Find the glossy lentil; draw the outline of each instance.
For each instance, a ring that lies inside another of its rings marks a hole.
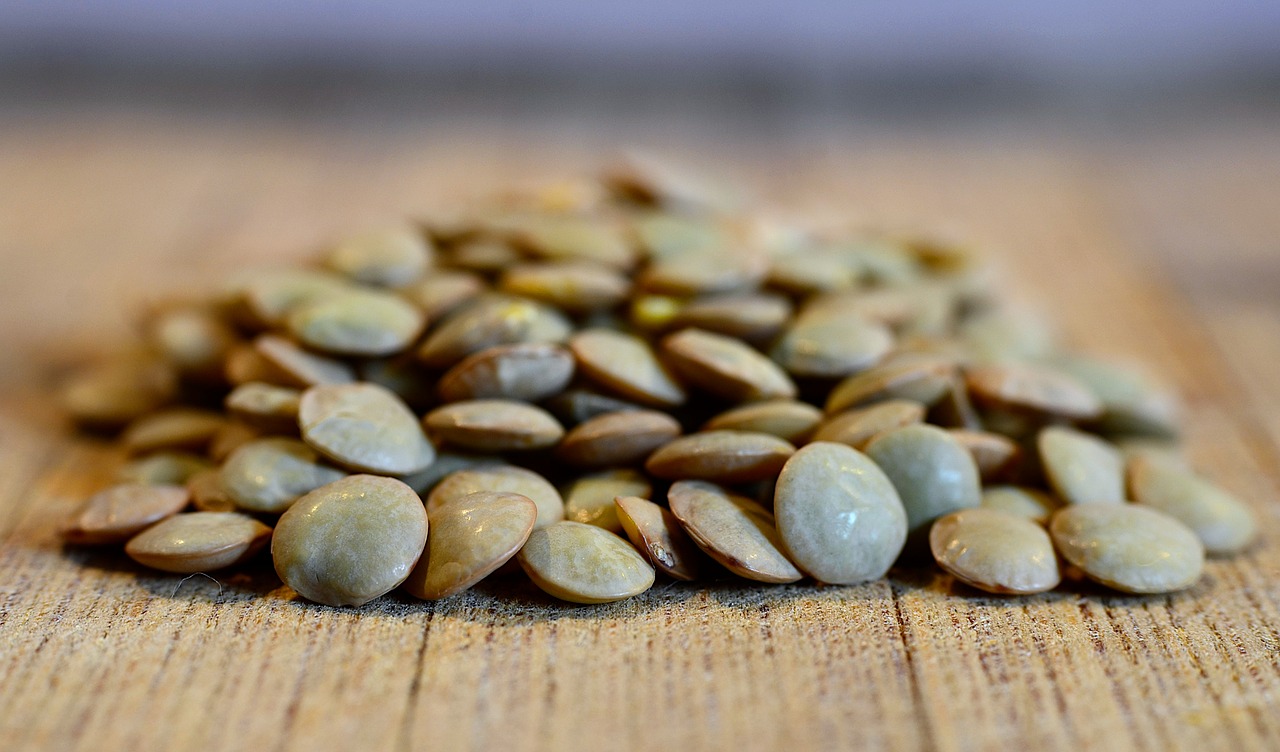
[[[409,487],[396,479],[357,474],[325,485],[303,496],[279,518],[270,545],[276,571],[284,582],[307,599],[330,606],[358,606],[388,592],[406,580],[422,555],[428,536],[428,518],[419,497]]]

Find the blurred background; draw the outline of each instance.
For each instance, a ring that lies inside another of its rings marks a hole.
[[[1275,0],[1056,1],[830,0],[648,0],[642,3],[577,0],[443,2],[256,0],[0,0],[0,258],[8,264],[0,278],[0,383],[57,347],[72,353],[129,330],[138,299],[183,286],[200,289],[238,265],[278,257],[302,258],[346,231],[419,214],[460,195],[492,193],[513,183],[591,172],[622,147],[637,146],[743,184],[747,193],[790,208],[941,227],[1005,252],[1003,257],[1084,336],[1123,317],[1113,303],[1163,274],[1220,311],[1228,300],[1253,316],[1280,322],[1273,291],[1280,288],[1280,212],[1280,3]],[[1129,317],[1135,354],[1170,364],[1146,323]],[[1124,257],[1121,270],[1082,275],[1084,251]],[[1154,280],[1148,296],[1171,286]]]
[[[0,0],[0,95],[7,111],[58,106],[186,108],[219,113],[253,112],[303,118],[360,116],[506,120],[540,126],[572,116],[604,124],[706,126],[752,133],[789,132],[853,122],[917,124],[1023,116],[1071,127],[1276,108],[1280,92],[1280,3],[1273,0],[1211,0],[1030,2],[915,0],[789,0],[598,2],[583,0],[432,2],[385,0],[167,2],[163,0]]]

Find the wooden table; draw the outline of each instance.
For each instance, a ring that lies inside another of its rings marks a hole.
[[[1058,321],[1067,340],[1087,351],[1130,356],[1162,370],[1188,399],[1189,452],[1204,472],[1247,500],[1264,523],[1264,539],[1246,555],[1212,563],[1199,587],[1171,597],[1128,598],[1083,585],[1032,598],[984,598],[934,573],[904,573],[862,587],[664,587],[617,605],[576,608],[554,604],[525,586],[491,586],[433,605],[391,595],[357,611],[301,603],[264,567],[219,579],[155,576],[116,556],[62,550],[53,530],[64,514],[109,477],[118,455],[67,431],[46,391],[68,361],[118,345],[129,332],[129,304],[151,291],[199,287],[246,260],[301,256],[340,231],[430,208],[445,199],[592,168],[617,139],[590,129],[384,122],[305,122],[74,110],[0,118],[0,644],[0,749],[175,750],[455,749],[958,749],[1280,750],[1280,393],[1275,386],[1280,360],[1280,128],[1244,121],[1067,137],[1018,127],[900,134],[850,129],[789,139],[621,132],[680,158],[721,170],[773,204],[804,213],[852,212],[896,223],[919,219],[954,228],[988,246],[1031,300]]]

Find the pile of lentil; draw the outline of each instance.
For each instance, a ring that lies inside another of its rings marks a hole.
[[[1257,527],[1248,507],[1192,470],[1178,449],[1175,399],[1147,374],[1060,350],[1042,326],[1011,303],[986,264],[956,244],[891,234],[814,229],[740,208],[667,168],[636,158],[602,175],[498,200],[456,215],[373,231],[341,241],[310,266],[243,272],[207,298],[154,304],[141,321],[142,346],[84,368],[64,386],[64,404],[80,425],[114,432],[132,460],[65,522],[64,537],[71,545],[119,545],[141,565],[180,574],[239,566],[268,547],[281,580],[304,597],[322,604],[359,606],[398,587],[421,599],[447,598],[488,577],[523,573],[555,598],[581,603],[609,602],[641,594],[661,576],[687,582],[733,575],[762,583],[854,584],[883,578],[892,566],[938,566],[972,588],[1003,594],[1043,593],[1067,578],[1088,578],[1126,593],[1165,593],[1194,585],[1209,555],[1231,555],[1249,546]]]

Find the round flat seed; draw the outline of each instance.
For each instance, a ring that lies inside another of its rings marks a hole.
[[[699,570],[700,556],[699,550],[687,536],[676,517],[668,510],[644,498],[626,496],[615,498],[616,514],[629,539],[654,567],[675,579],[689,581],[696,579]]]
[[[547,303],[570,313],[580,314],[614,307],[625,301],[630,290],[630,282],[626,277],[610,267],[584,262],[558,262],[558,263],[524,264],[510,268],[503,274],[498,286],[503,291]]]
[[[204,457],[184,452],[162,451],[127,463],[119,468],[115,474],[116,481],[123,483],[138,483],[150,485],[184,485],[194,474],[213,467],[212,463]]]
[[[769,434],[796,444],[807,440],[822,420],[822,412],[808,403],[786,400],[775,400],[753,403],[731,409],[712,418],[704,425],[703,430],[737,430]]]
[[[1094,436],[1068,428],[1053,426],[1041,431],[1036,441],[1046,477],[1057,496],[1069,503],[1122,503],[1125,499],[1124,464],[1121,453],[1110,444]]]
[[[526,299],[501,296],[485,297],[460,308],[451,314],[433,329],[417,353],[419,359],[429,367],[448,368],[467,355],[496,345],[543,342],[563,342],[573,329],[564,315],[549,306]]]
[[[954,330],[957,307],[957,294],[953,289],[944,283],[928,280],[923,282],[912,291],[915,298],[915,306],[914,317],[900,330],[904,334],[942,335],[948,334]]]
[[[1087,420],[1099,417],[1103,411],[1103,404],[1089,389],[1075,379],[1059,371],[1044,366],[1021,363],[1000,363],[976,367],[968,371],[966,378],[969,390],[975,401],[990,408],[1021,411],[1072,420]]]
[[[533,531],[538,509],[532,500],[518,494],[482,491],[453,499],[429,512],[430,530],[424,555],[403,585],[405,590],[416,597],[428,600],[442,599],[467,589],[498,569],[517,554]]]
[[[269,373],[277,378],[270,379],[274,384],[277,380],[283,385],[304,388],[319,385],[352,383],[355,379],[354,369],[345,363],[305,351],[290,340],[273,335],[263,335],[254,340],[253,349],[269,368]],[[233,383],[247,383],[233,378]],[[260,380],[251,377],[249,381]]]
[[[782,552],[782,546],[773,515],[754,501],[728,492],[716,484],[699,481],[680,481],[673,484],[667,494],[671,512],[680,522],[691,539],[711,557],[734,573],[745,578],[768,583],[787,583],[799,580],[803,576]]]
[[[641,462],[659,447],[680,436],[682,430],[679,422],[665,413],[646,410],[630,410],[604,414],[584,421],[566,434],[557,448],[557,456],[570,464],[587,467],[623,466]]]
[[[227,459],[220,472],[223,489],[239,508],[253,512],[282,513],[301,496],[317,488],[345,477],[344,471],[323,464],[315,451],[299,440],[282,438],[269,438],[251,441],[233,451]]]
[[[250,382],[238,386],[229,393],[223,402],[226,409],[241,421],[265,431],[287,433],[297,431],[301,391],[296,389],[258,382]]]
[[[1026,518],[988,508],[966,509],[941,517],[932,526],[929,538],[933,557],[943,569],[965,583],[984,591],[999,594],[1029,594],[1049,591],[1056,587],[1061,579],[1053,542],[1040,525]]]
[[[61,389],[61,401],[64,408],[77,422],[88,426],[114,428],[125,424],[170,402],[177,393],[177,375],[169,365],[156,359],[147,357],[132,358],[126,357],[94,365],[74,375]]]
[[[432,260],[432,249],[425,235],[416,228],[404,226],[381,229],[346,238],[331,250],[324,262],[329,268],[363,284],[391,287],[403,287],[422,277]]]
[[[497,346],[472,354],[447,371],[438,381],[438,391],[442,400],[452,402],[464,400],[497,398],[535,402],[559,393],[567,386],[573,375],[575,362],[572,354],[562,347],[550,344],[518,344]]]
[[[696,299],[676,311],[669,323],[675,328],[695,328],[756,343],[770,340],[782,331],[791,317],[792,306],[789,300],[783,296],[765,293],[719,295]]]
[[[778,479],[774,499],[774,511],[780,536],[791,558],[799,568],[820,581],[835,584],[853,584],[881,578],[902,552],[907,533],[907,515],[893,485],[877,465],[861,453],[843,444],[817,442],[801,448],[785,465]]]
[[[648,405],[669,407],[683,404],[687,398],[684,390],[655,356],[646,341],[632,335],[606,329],[597,328],[580,331],[569,340],[569,347],[576,359],[579,371],[593,381],[625,398]]]
[[[993,432],[959,429],[948,429],[949,433],[972,455],[982,481],[986,482],[1007,476],[1022,457],[1022,450],[1018,444],[1006,436]]]
[[[1046,525],[1054,512],[1062,506],[1062,501],[1040,490],[1016,486],[990,486],[983,490],[981,506],[1032,520],[1042,525]]]
[[[181,511],[189,502],[189,494],[186,488],[178,485],[149,485],[134,483],[126,483],[112,486],[92,496],[63,524],[62,535],[68,542],[79,544],[106,544],[121,543],[160,521]]]
[[[730,242],[729,234],[723,222],[704,216],[688,216],[659,211],[634,213],[632,221],[632,231],[650,258],[666,258],[702,248],[710,248]]]
[[[426,506],[429,514],[445,503],[480,491],[505,492],[524,496],[534,502],[538,510],[535,528],[542,528],[565,519],[564,502],[558,490],[542,476],[530,470],[510,465],[491,464],[457,471],[446,476],[433,488],[426,500]]]
[[[634,267],[637,253],[626,241],[619,228],[605,222],[569,216],[530,216],[518,218],[513,229],[513,241],[523,250],[537,257],[550,260],[585,260],[623,269]]]
[[[1167,593],[1191,587],[1200,578],[1204,563],[1204,548],[1196,534],[1176,519],[1148,507],[1131,504],[1085,504],[1065,506],[1055,513],[1050,523],[1049,530],[1057,549],[1067,561],[1080,569],[1090,578],[1120,591],[1142,594]]]
[[[312,300],[322,299],[350,290],[353,286],[349,280],[337,274],[325,271],[305,269],[246,272],[245,277],[248,281],[240,286],[238,294],[249,319],[260,328],[274,328],[282,326],[288,314],[296,307]]]
[[[886,291],[892,291],[895,286],[908,286],[918,282],[924,271],[919,261],[899,244],[883,239],[866,239],[859,242],[851,251],[862,266],[868,280],[888,287]],[[881,292],[880,288],[872,292]]]
[[[565,521],[532,532],[517,557],[521,566],[537,586],[554,597],[574,603],[593,604],[620,600],[637,595],[649,589],[655,580],[655,571],[631,545],[616,535],[600,528],[575,522]]]
[[[1257,535],[1257,523],[1250,509],[1237,498],[1184,467],[1156,459],[1143,458],[1129,464],[1129,481],[1135,501],[1158,510],[1182,522],[1194,531],[1210,554],[1225,555],[1237,553],[1245,549]]]
[[[221,377],[224,359],[238,340],[233,328],[213,311],[199,306],[182,306],[160,312],[146,326],[147,339],[165,359],[170,364],[180,372],[206,380],[216,380]]]
[[[996,308],[968,318],[959,326],[959,339],[964,345],[975,362],[997,362],[1026,359],[1034,360],[1049,356],[1053,350],[1055,336],[1049,325],[1032,311]]]
[[[417,418],[397,395],[383,387],[367,382],[345,385],[325,385],[313,387],[304,392],[300,403],[299,423],[303,440],[326,457],[346,467],[377,474],[406,475],[422,470],[434,460],[434,448],[424,434]]]
[[[956,361],[947,357],[913,354],[896,357],[885,363],[841,381],[829,394],[825,407],[827,414],[836,413],[867,404],[893,399],[907,399],[926,405],[932,405],[944,396],[951,387],[957,368]]]
[[[863,371],[880,361],[893,347],[893,336],[887,327],[853,315],[821,315],[810,313],[799,316],[771,351],[771,357],[790,373],[798,377],[839,378]]]
[[[887,431],[922,422],[927,411],[923,404],[909,400],[892,399],[865,407],[846,411],[832,416],[822,422],[812,436],[812,441],[824,441],[840,443],[861,450],[876,436]]]
[[[405,351],[420,335],[426,323],[425,316],[420,309],[392,293],[368,289],[347,291],[323,298],[314,299],[294,308],[287,317],[288,331],[307,347],[327,353],[345,356],[378,357]]]
[[[1172,391],[1139,370],[1115,363],[1076,356],[1055,358],[1055,365],[1081,382],[1100,398],[1104,406],[1104,412],[1097,425],[1098,430],[1110,434],[1126,434],[1162,437],[1173,437],[1178,434],[1179,412],[1178,401]]]
[[[496,452],[500,451],[538,449],[555,445],[565,433],[563,428],[547,411],[526,403],[507,400],[471,400],[442,406],[428,413],[424,420],[425,426],[432,435],[444,442],[467,449]]]
[[[439,320],[467,301],[477,297],[487,289],[483,278],[469,272],[453,270],[433,270],[423,279],[401,290],[401,294],[423,311],[428,321]]]
[[[772,435],[741,431],[716,430],[691,434],[671,441],[651,454],[644,466],[651,475],[666,479],[696,479],[727,483],[745,483],[774,478],[796,450],[792,444]]]
[[[797,392],[796,386],[787,374],[765,355],[738,340],[697,329],[686,329],[663,338],[660,346],[664,359],[678,375],[687,381],[713,394],[735,401],[752,401],[770,399],[793,399]]]
[[[769,259],[761,253],[736,248],[732,251],[699,249],[657,259],[641,273],[638,280],[641,287],[650,292],[684,297],[747,290],[758,287],[768,272]]]
[[[616,513],[614,499],[621,496],[649,497],[653,491],[651,483],[645,476],[635,471],[623,469],[598,472],[582,476],[569,485],[564,494],[565,515],[568,520],[598,526],[616,533],[622,533],[622,527]]]
[[[217,570],[244,562],[261,550],[270,540],[272,529],[249,516],[234,512],[200,512],[174,515],[131,538],[125,547],[126,554],[142,565],[155,569],[184,574]]]
[[[330,606],[359,606],[393,589],[406,580],[424,551],[428,533],[428,519],[420,498],[407,486],[396,479],[357,474],[323,486],[302,497],[279,518],[272,539],[271,549],[277,573],[285,583],[307,599]]]
[[[802,315],[818,315],[829,317],[851,316],[897,330],[906,329],[917,316],[919,304],[918,297],[909,287],[890,287],[867,290],[846,291],[833,291],[812,296],[802,310]]]
[[[769,285],[796,295],[804,295],[853,287],[861,275],[861,266],[847,254],[836,251],[806,249],[801,251],[773,258],[768,277]]]
[[[937,517],[966,508],[978,507],[981,499],[980,482],[976,465],[970,453],[947,431],[929,425],[919,424],[896,429],[882,434],[868,444],[866,453],[889,478],[898,492],[907,514],[909,535],[913,537],[926,535],[929,527]]]
[[[192,505],[197,511],[214,512],[227,512],[236,510],[236,504],[227,493],[222,485],[220,469],[214,468],[208,468],[192,475],[186,484],[191,500]]]
[[[190,408],[172,408],[141,417],[131,423],[121,436],[121,440],[128,452],[138,454],[166,449],[179,449],[200,450],[207,446],[213,437],[226,421],[223,417],[214,412]]]

